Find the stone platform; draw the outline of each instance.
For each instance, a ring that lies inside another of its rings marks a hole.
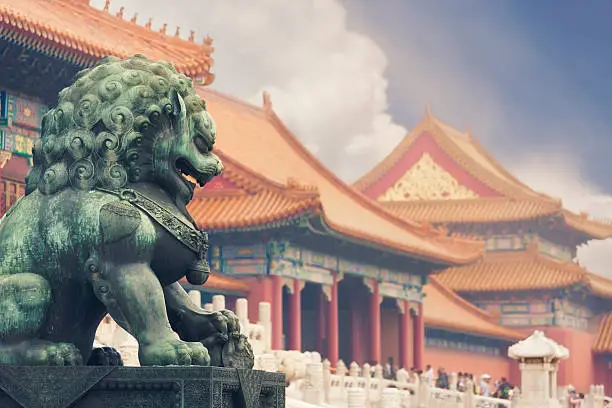
[[[7,408],[202,408],[285,408],[285,374],[258,371],[211,367],[36,367],[0,366],[0,408]]]

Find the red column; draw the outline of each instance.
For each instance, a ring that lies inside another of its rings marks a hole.
[[[410,303],[406,300],[402,300],[403,308],[403,313],[400,309],[399,320],[399,362],[400,368],[409,369],[410,365],[410,361],[409,346],[411,318],[410,311]]]
[[[328,330],[327,335],[328,345],[328,359],[333,367],[336,367],[339,357],[339,348],[338,325],[338,279],[337,272],[333,272],[333,282],[331,290],[331,298],[328,303]]]
[[[294,279],[293,284],[293,292],[290,297],[289,310],[290,316],[289,325],[290,327],[288,349],[291,350],[301,350],[301,285],[301,281],[298,279]]]
[[[277,275],[272,275],[272,303],[271,307],[272,327],[272,337],[271,346],[273,350],[279,350],[283,349],[283,285],[281,276]]]
[[[380,305],[379,286],[378,281],[374,281],[370,301],[370,326],[371,330],[370,337],[370,361],[381,364],[381,318]]]
[[[418,369],[424,369],[424,362],[425,336],[425,330],[423,314],[423,303],[421,302],[418,307],[418,314],[414,318],[414,342],[413,340],[414,348],[414,366]]]
[[[323,291],[323,286],[321,286],[321,291],[319,292],[319,296],[317,306],[318,315],[317,328],[317,349],[320,353],[324,354],[323,345],[323,341],[325,337],[326,316],[325,309],[325,295]]]
[[[356,362],[361,365],[362,363],[362,346],[361,342],[362,338],[361,316],[359,304],[356,297],[355,299],[354,297],[350,311],[350,323],[351,331],[352,351],[351,355],[352,361]]]

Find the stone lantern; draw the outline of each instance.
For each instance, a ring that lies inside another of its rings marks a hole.
[[[557,374],[559,361],[569,357],[569,350],[548,338],[540,331],[535,331],[530,337],[515,344],[509,348],[508,353],[509,357],[518,361],[520,365],[521,375],[521,393],[517,406],[521,408],[559,408],[560,406],[557,395]]]

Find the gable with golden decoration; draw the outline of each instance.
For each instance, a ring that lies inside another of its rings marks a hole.
[[[385,191],[386,192],[377,199],[380,201],[405,201],[428,200],[450,200],[478,198],[478,195],[470,189],[462,185],[447,171],[438,164],[435,161],[428,153],[423,153],[420,159],[392,186]]]

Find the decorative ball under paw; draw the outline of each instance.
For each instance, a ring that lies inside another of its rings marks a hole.
[[[87,366],[123,366],[124,364],[120,353],[115,349],[111,347],[102,347],[100,348],[94,348],[87,362]]]

